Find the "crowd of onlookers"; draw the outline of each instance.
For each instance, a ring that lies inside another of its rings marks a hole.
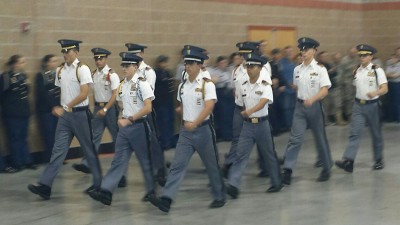
[[[0,155],[0,171],[4,173],[13,173],[25,169],[35,169],[36,167],[31,157],[27,140],[29,123],[32,112],[29,107],[30,83],[25,72],[25,58],[20,55],[12,55],[6,63],[4,71],[0,77],[0,108],[10,156],[8,161]],[[353,73],[359,64],[356,48],[352,46],[344,56],[335,52],[318,51],[317,60],[327,68],[332,84],[327,97],[323,100],[326,125],[346,125],[351,117],[352,107],[355,91],[352,85]],[[261,47],[261,53],[269,58],[272,71],[272,85],[274,96],[274,102],[270,107],[269,117],[274,136],[290,130],[296,101],[296,92],[293,88],[293,69],[302,62],[296,49],[290,45],[282,49],[275,48],[270,52],[263,52]],[[157,76],[155,92],[154,108],[157,114],[157,120],[159,131],[159,139],[162,149],[166,150],[174,147],[176,143],[175,126],[177,118],[175,117],[176,89],[181,80],[181,76],[184,69],[183,62],[178,63],[175,73],[170,70],[169,57],[162,55],[156,58],[154,68]],[[217,56],[214,62],[208,61],[206,66],[216,87],[218,100],[214,109],[215,126],[217,141],[230,141],[232,137],[232,118],[235,105],[234,101],[232,73],[241,61],[239,53],[234,53],[229,56]],[[389,84],[389,91],[387,95],[381,98],[382,106],[382,120],[386,122],[400,122],[400,48],[397,48],[387,61],[383,62],[379,59],[373,59],[375,64],[385,69]],[[44,141],[43,161],[49,161],[54,135],[47,136],[50,130],[55,130],[56,119],[46,114],[47,110],[41,104],[40,86],[44,81],[35,80],[35,108],[41,130]],[[41,70],[39,74],[54,72],[59,63],[55,55],[47,55],[42,59]],[[13,92],[7,92],[12,88]]]

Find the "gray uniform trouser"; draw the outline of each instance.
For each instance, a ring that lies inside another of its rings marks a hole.
[[[195,151],[197,151],[201,159],[204,164],[209,178],[214,200],[221,200],[225,198],[224,186],[222,176],[219,169],[218,162],[218,154],[214,146],[211,128],[207,121],[207,124],[200,126],[193,131],[187,131],[182,125],[180,129],[180,133],[175,152],[174,158],[172,162],[165,186],[164,187],[161,196],[167,197],[173,200],[176,196],[177,192],[184,177],[190,160]]]
[[[379,115],[379,106],[377,102],[369,104],[362,105],[359,103],[355,102],[353,106],[353,110],[351,124],[350,129],[349,142],[344,153],[343,158],[346,159],[354,160],[356,156],[359,146],[361,139],[362,134],[365,127],[366,123],[368,123],[372,138],[372,143],[374,156],[374,160],[383,159],[383,140],[381,131],[381,127]]]
[[[151,163],[151,157],[150,152],[148,148],[148,136],[149,130],[147,122],[138,122],[119,129],[115,147],[115,154],[110,168],[107,173],[104,177],[100,188],[112,192],[116,189],[121,178],[125,173],[129,165],[129,161],[134,150],[136,156],[138,160],[142,171],[145,184],[146,192],[147,193],[154,191],[155,185],[153,177],[153,173]]]
[[[41,175],[39,183],[46,185],[51,187],[54,180],[61,168],[70,146],[73,137],[75,136],[78,140],[83,150],[93,177],[93,184],[96,188],[100,186],[102,177],[100,165],[92,139],[91,118],[89,110],[84,111],[72,112],[65,112],[63,116],[58,119],[58,121],[55,136],[55,142],[50,161]]]
[[[162,150],[159,142],[157,137],[155,117],[155,113],[152,113],[147,116],[151,130],[151,134],[150,139],[151,143],[150,146],[152,157],[152,163],[154,170],[155,173],[160,170],[165,168],[164,161],[165,161],[164,154],[163,150]]]
[[[106,115],[102,118],[96,115],[98,111],[103,109],[103,107],[97,106],[95,106],[94,111],[94,118],[92,119],[93,139],[93,140],[97,154],[98,153],[105,127],[106,128],[107,127],[112,137],[113,143],[117,142],[116,141],[118,131],[117,118],[118,117],[117,112],[117,107],[118,106],[114,105],[109,109],[108,108]],[[87,165],[88,165],[87,161],[85,157],[83,157],[82,162],[82,164]]]
[[[225,158],[224,165],[231,165],[236,160],[237,154],[238,144],[240,135],[243,125],[243,116],[241,115],[241,111],[243,111],[243,108],[236,105],[234,110],[233,119],[233,123],[232,140],[230,149],[228,153]],[[265,158],[261,152],[262,145],[261,147],[257,145],[257,150],[259,157],[259,166],[262,171],[266,172],[268,171],[267,166],[264,162],[265,162]]]
[[[241,114],[242,108],[236,105],[234,109],[233,120],[232,140],[230,149],[228,153],[225,158],[224,165],[231,165],[235,161],[240,134],[241,131],[243,126],[243,118]]]
[[[246,168],[249,158],[252,149],[255,143],[257,144],[261,158],[260,160],[263,159],[269,173],[271,180],[271,185],[277,187],[281,185],[280,169],[276,153],[274,148],[274,144],[273,139],[271,134],[271,130],[268,119],[259,123],[255,124],[248,122],[243,122],[243,127],[241,131],[237,151],[237,156],[229,171],[229,175],[228,180],[229,184],[238,188],[240,187],[241,182],[241,178]]]
[[[291,130],[291,133],[285,154],[285,160],[283,168],[292,169],[295,167],[300,149],[302,143],[304,139],[304,135],[308,125],[309,126],[314,136],[318,154],[319,159],[323,162],[323,168],[329,170],[332,166],[332,162],[330,150],[326,135],[324,121],[324,117],[322,109],[321,102],[315,102],[311,107],[305,107],[302,102],[297,101],[295,108],[293,122]]]

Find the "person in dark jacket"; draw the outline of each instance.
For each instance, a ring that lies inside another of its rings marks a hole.
[[[3,120],[5,124],[6,132],[11,155],[11,165],[19,169],[23,169],[27,168],[32,169],[36,169],[31,158],[27,140],[30,111],[28,99],[28,94],[29,88],[27,76],[24,72],[25,62],[25,58],[20,55],[12,55],[6,64],[7,71],[1,75],[0,80],[1,103]]]
[[[56,69],[58,65],[58,61],[56,56],[52,54],[48,54],[42,58],[41,63],[41,71],[36,75],[35,80],[35,84],[36,110],[38,117],[39,126],[43,140],[44,147],[43,156],[43,162],[50,162],[51,153],[54,143],[55,132],[57,124],[58,118],[52,114],[52,108],[55,106],[60,104],[60,88],[55,85]]]

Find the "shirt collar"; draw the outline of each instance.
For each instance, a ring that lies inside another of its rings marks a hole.
[[[79,60],[77,57],[71,65],[72,66],[75,68],[78,66]],[[67,63],[64,64],[68,67]]]
[[[305,67],[317,65],[317,61],[314,59],[313,58],[309,65],[305,65],[304,62],[300,65],[303,67]]]
[[[99,72],[102,72],[104,74],[108,74],[108,73],[110,69],[110,67],[106,64],[102,70]]]
[[[146,68],[147,67],[149,66],[143,61],[140,63],[139,70],[142,70]]]
[[[370,63],[365,67],[361,66],[361,69],[365,69],[370,70],[372,68],[373,64],[372,62]]]

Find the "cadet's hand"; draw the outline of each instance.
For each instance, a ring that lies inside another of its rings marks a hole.
[[[118,126],[120,127],[124,127],[128,125],[130,125],[133,123],[128,119],[126,119],[122,118],[124,119],[119,119],[118,122]]]
[[[102,108],[101,110],[100,110],[97,112],[97,116],[101,118],[105,117],[106,113]]]
[[[308,99],[309,100],[305,100],[303,104],[304,104],[304,106],[308,107],[312,106],[313,102],[312,100]]]
[[[251,113],[249,112],[247,111],[249,110],[245,110],[241,112],[241,115],[246,118],[248,118]]]
[[[197,128],[197,125],[195,123],[187,121],[185,121],[184,124],[185,129],[189,131],[192,131]]]
[[[366,94],[368,95],[367,96],[371,99],[377,96],[376,92],[370,92]]]
[[[286,90],[286,86],[282,86],[277,89],[281,92],[284,92]]]
[[[176,107],[176,110],[175,108],[176,113],[180,114],[181,116],[182,114],[182,108],[183,107],[180,106]]]
[[[55,106],[54,108],[53,106],[52,114],[57,117],[60,117],[64,114],[65,110],[60,106]]]

